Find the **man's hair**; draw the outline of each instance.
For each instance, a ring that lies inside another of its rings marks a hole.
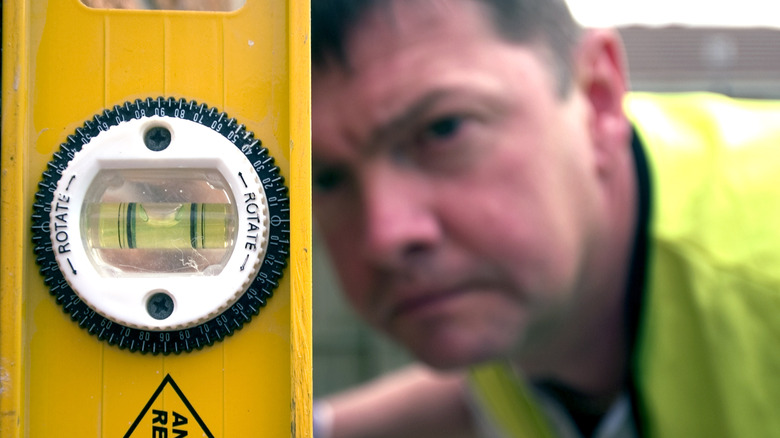
[[[572,17],[564,0],[471,0],[485,5],[491,14],[492,21],[499,35],[512,42],[523,43],[542,43],[550,52],[553,69],[556,74],[560,93],[564,96],[569,88],[572,76],[572,51],[581,31],[580,27]],[[386,6],[394,0],[311,0],[312,59],[315,68],[324,68],[334,61],[343,67],[349,67],[349,57],[346,46],[349,37],[365,14],[376,8]]]

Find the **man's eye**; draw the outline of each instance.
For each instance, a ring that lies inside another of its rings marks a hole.
[[[346,176],[345,171],[338,169],[325,169],[314,172],[312,177],[313,189],[316,191],[325,192],[334,190],[344,183]]]
[[[433,140],[449,138],[457,134],[463,122],[462,118],[455,116],[451,116],[442,118],[435,121],[429,125],[426,131],[426,137]]]

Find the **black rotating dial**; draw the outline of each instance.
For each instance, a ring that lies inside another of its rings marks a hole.
[[[258,314],[272,296],[284,272],[289,254],[289,199],[284,180],[267,149],[245,127],[218,110],[189,100],[159,97],[130,102],[108,109],[88,120],[60,146],[40,181],[33,212],[33,241],[42,276],[52,295],[73,320],[94,336],[120,348],[154,354],[178,353],[203,348],[234,333]],[[181,284],[190,290],[177,291]]]

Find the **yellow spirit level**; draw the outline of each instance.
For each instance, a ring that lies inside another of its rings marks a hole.
[[[19,0],[3,2],[1,231],[0,236],[0,429],[3,437],[104,436],[306,437],[311,435],[310,243],[308,2],[249,0],[237,12],[187,12],[90,9],[76,0]]]

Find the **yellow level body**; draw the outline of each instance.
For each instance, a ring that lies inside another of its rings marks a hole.
[[[127,436],[306,437],[311,436],[310,187],[308,1],[248,0],[242,8],[230,13],[114,10],[89,9],[77,0],[6,0],[3,4],[1,229],[0,234],[0,436],[5,437],[115,437]],[[290,256],[283,279],[265,308],[240,330],[218,343],[189,353],[158,355],[131,352],[103,342],[80,327],[55,301],[39,272],[31,238],[31,215],[42,172],[67,136],[96,114],[126,101],[167,96],[205,103],[237,119],[269,149],[290,190]]]

